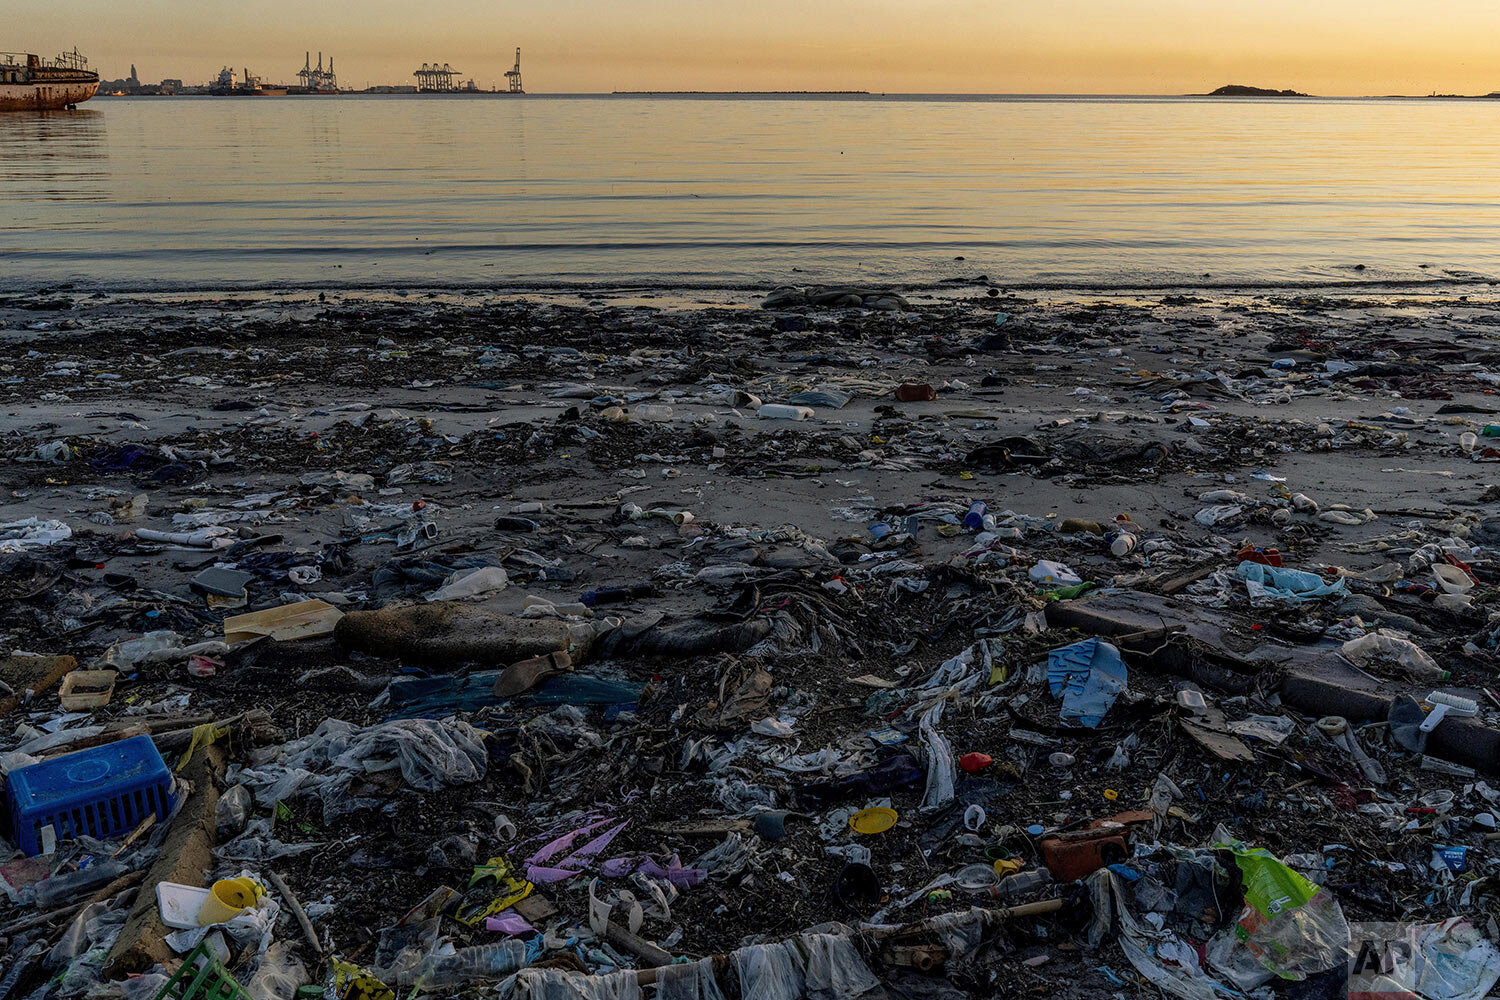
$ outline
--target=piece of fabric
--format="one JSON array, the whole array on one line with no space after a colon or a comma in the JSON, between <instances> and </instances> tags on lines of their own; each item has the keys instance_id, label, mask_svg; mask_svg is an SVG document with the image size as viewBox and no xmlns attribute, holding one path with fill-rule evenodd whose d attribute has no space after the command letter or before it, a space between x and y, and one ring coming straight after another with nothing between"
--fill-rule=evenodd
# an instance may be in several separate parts
<instances>
[{"instance_id":1,"label":"piece of fabric","mask_svg":"<svg viewBox=\"0 0 1500 1000\"><path fill-rule=\"evenodd\" d=\"M1060 719L1090 728L1096 728L1128 684L1128 670L1116 647L1097 638L1093 638L1049 652L1047 673L1049 688L1053 696L1061 698Z\"/></svg>"},{"instance_id":2,"label":"piece of fabric","mask_svg":"<svg viewBox=\"0 0 1500 1000\"><path fill-rule=\"evenodd\" d=\"M1346 581L1341 577L1332 584L1327 584L1316 574L1294 569L1268 566L1257 562L1245 561L1239 564L1237 574L1245 583L1251 600L1280 600L1298 603L1323 597L1336 596L1342 597L1348 593Z\"/></svg>"}]
</instances>

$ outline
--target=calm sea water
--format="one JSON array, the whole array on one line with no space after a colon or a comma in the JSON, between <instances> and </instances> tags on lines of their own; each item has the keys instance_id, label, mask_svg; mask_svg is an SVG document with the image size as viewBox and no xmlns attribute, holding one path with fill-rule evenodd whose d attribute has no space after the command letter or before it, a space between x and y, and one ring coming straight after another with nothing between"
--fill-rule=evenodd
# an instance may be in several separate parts
<instances>
[{"instance_id":1,"label":"calm sea water","mask_svg":"<svg viewBox=\"0 0 1500 1000\"><path fill-rule=\"evenodd\" d=\"M1072 284L1414 280L1500 275L1500 101L1076 99L353 98L98 99L72 114L0 114L0 288L79 282L110 288L663 282L714 285L897 279L919 282L983 273L1000 282Z\"/></svg>"}]
</instances>

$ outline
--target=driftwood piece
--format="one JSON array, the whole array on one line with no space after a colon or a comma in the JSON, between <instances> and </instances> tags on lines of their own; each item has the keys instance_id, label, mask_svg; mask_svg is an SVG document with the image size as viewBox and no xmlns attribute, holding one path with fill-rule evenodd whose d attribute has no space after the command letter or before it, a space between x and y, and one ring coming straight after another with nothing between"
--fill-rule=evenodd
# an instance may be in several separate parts
<instances>
[{"instance_id":1,"label":"driftwood piece","mask_svg":"<svg viewBox=\"0 0 1500 1000\"><path fill-rule=\"evenodd\" d=\"M66 674L77 667L77 660L71 656L12 656L0 661L0 680L16 693L12 696L0 696L0 715L6 714L19 706L27 689L38 695L56 686Z\"/></svg>"},{"instance_id":2,"label":"driftwood piece","mask_svg":"<svg viewBox=\"0 0 1500 1000\"><path fill-rule=\"evenodd\" d=\"M226 768L226 754L221 746L211 745L197 752L184 770L183 775L193 788L170 826L158 859L148 870L125 923L107 959L104 970L106 976L115 980L130 974L144 972L175 957L163 939L169 931L161 921L154 888L163 881L201 886L213 862L212 850L216 842L216 809Z\"/></svg>"},{"instance_id":3,"label":"driftwood piece","mask_svg":"<svg viewBox=\"0 0 1500 1000\"><path fill-rule=\"evenodd\" d=\"M323 955L323 948L310 920L300 902L282 877L274 871L267 871L267 876L273 887L293 915L317 960L321 962Z\"/></svg>"}]
</instances>

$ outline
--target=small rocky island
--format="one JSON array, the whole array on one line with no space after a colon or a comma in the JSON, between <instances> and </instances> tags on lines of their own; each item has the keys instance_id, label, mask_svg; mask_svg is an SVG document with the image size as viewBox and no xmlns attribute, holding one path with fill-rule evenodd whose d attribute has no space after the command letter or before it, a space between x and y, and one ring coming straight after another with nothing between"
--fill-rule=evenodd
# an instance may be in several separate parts
<instances>
[{"instance_id":1,"label":"small rocky island","mask_svg":"<svg viewBox=\"0 0 1500 1000\"><path fill-rule=\"evenodd\" d=\"M1225 85L1204 96L1217 97L1307 97L1311 95L1291 90L1278 90L1239 85Z\"/></svg>"}]
</instances>

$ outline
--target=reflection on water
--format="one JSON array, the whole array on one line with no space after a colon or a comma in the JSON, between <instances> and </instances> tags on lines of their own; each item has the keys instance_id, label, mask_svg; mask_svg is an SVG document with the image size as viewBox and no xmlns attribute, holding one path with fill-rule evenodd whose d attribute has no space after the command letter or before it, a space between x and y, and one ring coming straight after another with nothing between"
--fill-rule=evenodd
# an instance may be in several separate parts
<instances>
[{"instance_id":1,"label":"reflection on water","mask_svg":"<svg viewBox=\"0 0 1500 1000\"><path fill-rule=\"evenodd\" d=\"M280 284L453 284L527 281L736 283L939 279L983 273L1002 283L1054 283L1419 280L1500 270L1500 137L1487 102L1344 100L1042 99L738 100L355 97L231 99L100 99L77 113L0 115L0 223L7 276L22 283L76 280L110 286Z\"/></svg>"},{"instance_id":2,"label":"reflection on water","mask_svg":"<svg viewBox=\"0 0 1500 1000\"><path fill-rule=\"evenodd\" d=\"M105 114L94 108L70 111L0 113L0 197L0 201L104 201L109 197L108 157Z\"/></svg>"}]
</instances>

